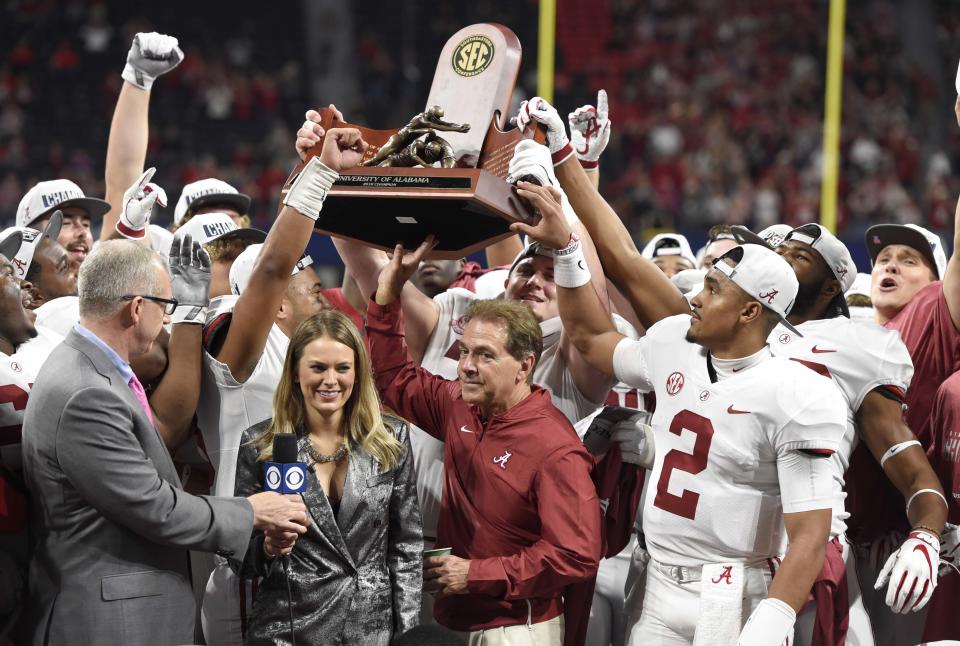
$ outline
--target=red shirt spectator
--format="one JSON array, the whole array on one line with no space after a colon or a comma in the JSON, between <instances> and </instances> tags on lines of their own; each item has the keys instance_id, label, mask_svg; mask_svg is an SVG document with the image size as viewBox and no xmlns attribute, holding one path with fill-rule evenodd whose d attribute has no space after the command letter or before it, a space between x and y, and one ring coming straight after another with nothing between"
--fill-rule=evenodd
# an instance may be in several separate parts
<instances>
[{"instance_id":1,"label":"red shirt spectator","mask_svg":"<svg viewBox=\"0 0 960 646\"><path fill-rule=\"evenodd\" d=\"M933 435L928 453L932 465L944 488L949 510L948 522L960 525L960 373L955 373L938 388L934 401L931 416ZM937 587L928 606L926 624L923 636L924 643L956 639L960 634L960 614L956 610L957 599L960 599L960 574L952 569L941 570Z\"/></svg>"}]
</instances>

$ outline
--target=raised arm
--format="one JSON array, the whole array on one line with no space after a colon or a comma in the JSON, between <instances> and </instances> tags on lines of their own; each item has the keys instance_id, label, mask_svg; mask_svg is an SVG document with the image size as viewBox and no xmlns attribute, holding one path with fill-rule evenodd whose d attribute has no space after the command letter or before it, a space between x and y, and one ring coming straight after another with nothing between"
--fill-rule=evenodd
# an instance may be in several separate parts
<instances>
[{"instance_id":1,"label":"raised arm","mask_svg":"<svg viewBox=\"0 0 960 646\"><path fill-rule=\"evenodd\" d=\"M235 379L242 383L250 376L260 357L289 281L294 266L308 243L328 190L339 175L341 169L352 168L358 164L367 146L357 129L331 129L326 135L321 155L312 159L303 169L283 200L284 206L270 230L252 273L249 285L235 304L233 320L217 358L228 366Z\"/></svg>"},{"instance_id":2,"label":"raised arm","mask_svg":"<svg viewBox=\"0 0 960 646\"><path fill-rule=\"evenodd\" d=\"M579 238L585 267L589 270L590 282L598 297L603 311L609 314L609 303L606 291L606 281L590 236L584 229L563 193L552 170L551 155L547 147L530 140L524 140L517 145L509 169L508 181L516 182L521 178L533 178L543 187L549 187L553 193L541 192L547 200L556 193L559 200L560 214L571 231ZM599 405L606 397L614 382L608 376L597 370L587 362L574 345L565 329L560 336L560 351L566 366L578 390L589 400ZM521 198L528 199L530 194L517 190ZM541 207L541 202L530 202L536 209ZM550 204L543 208L555 208L556 204Z\"/></svg>"},{"instance_id":3,"label":"raised arm","mask_svg":"<svg viewBox=\"0 0 960 646\"><path fill-rule=\"evenodd\" d=\"M554 250L554 277L557 287L559 309L565 333L584 361L594 369L610 377L614 375L613 359L616 346L624 336L617 331L610 315L592 283L591 271L587 266L580 240L576 239L561 210L559 192L551 187L544 187L522 181L518 185L518 194L532 203L541 213L541 220L535 227L515 222L511 228L528 236Z\"/></svg>"},{"instance_id":4,"label":"raised arm","mask_svg":"<svg viewBox=\"0 0 960 646\"><path fill-rule=\"evenodd\" d=\"M605 274L627 299L642 325L648 328L663 318L691 311L689 305L678 290L660 269L641 255L621 220L597 191L581 166L575 160L569 159L556 167L557 176L581 222L592 237Z\"/></svg>"},{"instance_id":5,"label":"raised arm","mask_svg":"<svg viewBox=\"0 0 960 646\"><path fill-rule=\"evenodd\" d=\"M523 127L532 119L547 127L547 144L552 154L557 177L579 219L593 240L605 274L628 299L643 326L648 328L658 321L671 315L689 312L689 307L682 295L658 268L642 257L620 219L600 195L576 158L556 109L538 96L522 104L517 119L518 127Z\"/></svg>"},{"instance_id":6,"label":"raised arm","mask_svg":"<svg viewBox=\"0 0 960 646\"><path fill-rule=\"evenodd\" d=\"M179 304L172 317L172 330L168 346L168 367L160 382L152 392L149 402L154 414L158 431L172 454L187 439L199 397L202 350L202 333L206 309L209 302L210 258L198 243L188 234L179 240L175 239L169 255L172 294Z\"/></svg>"},{"instance_id":7,"label":"raised arm","mask_svg":"<svg viewBox=\"0 0 960 646\"><path fill-rule=\"evenodd\" d=\"M408 283L404 286L401 297L409 352L414 362L419 364L426 349L427 343L435 328L439 319L440 308L435 302ZM389 263L385 252L355 241L334 237L332 240L348 272L354 279L365 300L376 291L380 272ZM306 157L307 150L318 143L324 135L324 130L320 124L321 118L317 110L308 110L305 115L305 121L297 133L295 148L302 161ZM331 103L330 108L336 112L337 120L343 121L343 116ZM357 217L364 217L361 212Z\"/></svg>"},{"instance_id":8,"label":"raised arm","mask_svg":"<svg viewBox=\"0 0 960 646\"><path fill-rule=\"evenodd\" d=\"M568 115L571 144L575 153L594 188L599 190L599 159L609 142L611 131L612 122L609 117L608 99L605 90L601 89L598 93L596 106L585 104Z\"/></svg>"},{"instance_id":9,"label":"raised arm","mask_svg":"<svg viewBox=\"0 0 960 646\"><path fill-rule=\"evenodd\" d=\"M399 415L415 424L443 442L445 429L443 420L446 409L459 393L459 385L436 376L415 365L406 346L402 312L399 301L401 292L420 262L437 243L431 236L413 252L407 255L399 243L390 262L380 275L377 290L367 309L367 336L370 346L370 355L380 396L384 403Z\"/></svg>"},{"instance_id":10,"label":"raised arm","mask_svg":"<svg viewBox=\"0 0 960 646\"><path fill-rule=\"evenodd\" d=\"M118 98L109 133L105 168L106 200L112 207L104 217L100 233L100 240L116 237L115 227L119 219L124 193L137 179L143 171L149 136L149 106L152 84L157 77L175 68L184 59L176 38L156 33L138 33L133 40L122 75L124 81Z\"/></svg>"},{"instance_id":11,"label":"raised arm","mask_svg":"<svg viewBox=\"0 0 960 646\"><path fill-rule=\"evenodd\" d=\"M944 296L955 328L960 329L960 256L958 252L960 241L960 200L955 211L955 225L953 247L943 278L943 286ZM960 97L958 97L955 109L957 116L958 124L960 124Z\"/></svg>"}]
</instances>

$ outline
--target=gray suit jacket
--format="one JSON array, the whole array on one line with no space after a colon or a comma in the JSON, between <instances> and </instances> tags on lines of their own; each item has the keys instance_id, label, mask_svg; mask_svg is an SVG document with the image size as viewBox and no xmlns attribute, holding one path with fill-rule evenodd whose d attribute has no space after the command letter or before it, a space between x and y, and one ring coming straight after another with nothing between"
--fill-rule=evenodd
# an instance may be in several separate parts
<instances>
[{"instance_id":1,"label":"gray suit jacket","mask_svg":"<svg viewBox=\"0 0 960 646\"><path fill-rule=\"evenodd\" d=\"M336 516L312 469L308 472L307 489L302 495L313 521L306 534L299 538L290 557L289 573L297 642L330 646L387 646L391 640L419 623L422 582L422 530L407 424L395 417L384 417L403 448L398 466L384 473L379 463L360 447L352 445L342 499ZM262 537L258 533L253 538L241 572L247 576L263 576L252 609L244 643L248 646L276 646L290 643L286 577L277 560L267 562L262 551ZM252 441L268 429L269 419L246 430L237 460L236 495L248 495L261 490L262 466ZM310 441L304 436L299 439L299 460L307 463L306 442Z\"/></svg>"},{"instance_id":2,"label":"gray suit jacket","mask_svg":"<svg viewBox=\"0 0 960 646\"><path fill-rule=\"evenodd\" d=\"M249 541L253 518L251 506L245 499L202 497L185 494L164 444L122 377L102 350L73 330L42 366L32 390L23 423L23 467L31 498L31 524L38 543L30 565L28 607L32 613L33 645L103 644L161 646L194 642L195 607L190 581L187 549L243 555Z\"/></svg>"}]
</instances>

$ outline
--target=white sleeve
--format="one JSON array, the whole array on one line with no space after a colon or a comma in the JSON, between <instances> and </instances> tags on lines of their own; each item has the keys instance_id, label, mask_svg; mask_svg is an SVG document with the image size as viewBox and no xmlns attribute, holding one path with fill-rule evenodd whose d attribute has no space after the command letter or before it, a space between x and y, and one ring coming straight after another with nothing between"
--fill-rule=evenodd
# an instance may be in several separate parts
<instances>
[{"instance_id":1,"label":"white sleeve","mask_svg":"<svg viewBox=\"0 0 960 646\"><path fill-rule=\"evenodd\" d=\"M785 362L791 365L777 391L778 408L784 421L775 431L771 441L778 457L787 451L796 450L818 451L826 455L838 451L846 431L847 415L847 404L840 390L832 379L818 374L796 363Z\"/></svg>"},{"instance_id":2,"label":"white sleeve","mask_svg":"<svg viewBox=\"0 0 960 646\"><path fill-rule=\"evenodd\" d=\"M839 481L835 475L836 461L824 456L806 454L799 450L789 450L778 455L777 466L783 513L794 513L831 508L838 492L834 490L839 488Z\"/></svg>"},{"instance_id":3,"label":"white sleeve","mask_svg":"<svg viewBox=\"0 0 960 646\"><path fill-rule=\"evenodd\" d=\"M613 365L615 377L622 382L646 392L653 390L652 377L650 373L649 348L648 336L635 340L625 337L615 347L613 359Z\"/></svg>"},{"instance_id":4,"label":"white sleeve","mask_svg":"<svg viewBox=\"0 0 960 646\"><path fill-rule=\"evenodd\" d=\"M892 388L902 397L907 391L913 375L913 365L911 357L898 332L883 328L871 322L858 324L859 333L856 344L861 369L853 372L863 372L861 379L855 379L856 389L851 398L851 409L858 411L866 395L878 387Z\"/></svg>"}]
</instances>

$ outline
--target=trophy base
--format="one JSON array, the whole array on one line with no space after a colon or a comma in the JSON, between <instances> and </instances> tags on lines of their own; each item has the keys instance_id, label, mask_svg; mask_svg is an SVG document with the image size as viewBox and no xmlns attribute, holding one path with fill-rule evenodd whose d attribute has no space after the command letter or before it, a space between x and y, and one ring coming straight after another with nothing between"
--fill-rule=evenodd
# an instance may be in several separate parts
<instances>
[{"instance_id":1,"label":"trophy base","mask_svg":"<svg viewBox=\"0 0 960 646\"><path fill-rule=\"evenodd\" d=\"M398 242L408 250L416 247L432 233L439 241L430 258L459 259L512 235L508 226L513 222L531 223L535 220L533 210L517 197L511 185L492 173L476 168L359 168L344 172L327 195L314 229L325 234L355 240L391 252Z\"/></svg>"}]
</instances>

